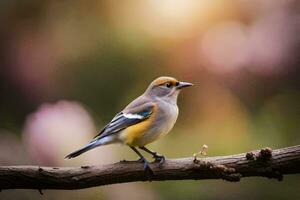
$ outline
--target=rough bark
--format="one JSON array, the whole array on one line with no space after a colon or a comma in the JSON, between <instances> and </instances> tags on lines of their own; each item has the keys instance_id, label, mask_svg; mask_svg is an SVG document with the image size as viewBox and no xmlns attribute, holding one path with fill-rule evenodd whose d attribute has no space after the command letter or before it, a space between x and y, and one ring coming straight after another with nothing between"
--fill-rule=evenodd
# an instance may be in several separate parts
<instances>
[{"instance_id":1,"label":"rough bark","mask_svg":"<svg viewBox=\"0 0 300 200\"><path fill-rule=\"evenodd\" d=\"M80 189L98 186L120 183L142 181L182 180L191 179L197 180L202 179L223 179L229 181L238 181L244 177L260 176L263 177L274 178L281 181L284 174L293 174L300 173L300 145L279 149L273 151L269 148L265 148L261 150L256 150L251 152L235 155L215 157L209 157L196 160L193 158L184 158L167 160L160 169L158 164L154 163L149 166L153 169L153 174L147 173L143 170L143 164L135 162L122 162L101 166L87 166L67 168L28 166L4 166L0 167L0 189L36 189L40 191L44 189L58 189L65 190Z\"/></svg>"}]
</instances>

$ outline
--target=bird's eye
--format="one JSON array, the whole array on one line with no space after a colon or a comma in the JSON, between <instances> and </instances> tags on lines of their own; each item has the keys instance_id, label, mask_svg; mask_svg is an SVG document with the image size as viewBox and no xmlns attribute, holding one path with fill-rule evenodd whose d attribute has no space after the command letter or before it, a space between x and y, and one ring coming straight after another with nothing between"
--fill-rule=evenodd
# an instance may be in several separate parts
<instances>
[{"instance_id":1,"label":"bird's eye","mask_svg":"<svg viewBox=\"0 0 300 200\"><path fill-rule=\"evenodd\" d=\"M165 86L169 88L171 88L172 84L171 86L171 83L166 83Z\"/></svg>"}]
</instances>

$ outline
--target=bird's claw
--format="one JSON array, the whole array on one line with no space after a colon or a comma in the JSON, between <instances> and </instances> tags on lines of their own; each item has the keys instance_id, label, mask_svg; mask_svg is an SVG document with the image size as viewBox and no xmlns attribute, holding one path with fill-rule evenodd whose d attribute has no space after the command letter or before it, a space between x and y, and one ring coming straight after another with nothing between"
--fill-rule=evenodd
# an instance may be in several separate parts
<instances>
[{"instance_id":1,"label":"bird's claw","mask_svg":"<svg viewBox=\"0 0 300 200\"><path fill-rule=\"evenodd\" d=\"M159 163L159 167L161 167L165 161L165 157L162 155L158 155L156 154L153 156L155 160L154 161L154 162Z\"/></svg>"},{"instance_id":2,"label":"bird's claw","mask_svg":"<svg viewBox=\"0 0 300 200\"><path fill-rule=\"evenodd\" d=\"M141 159L144 164L143 169L144 167L144 171L150 175L153 175L154 174L151 168L150 167L149 162L145 159L141 158L140 161Z\"/></svg>"},{"instance_id":3,"label":"bird's claw","mask_svg":"<svg viewBox=\"0 0 300 200\"><path fill-rule=\"evenodd\" d=\"M119 161L122 163L133 163L137 162L139 163L143 163L143 167L144 171L150 175L149 177L154 174L151 168L150 167L149 162L144 158L139 158L139 159L135 161L131 161L125 160L126 159Z\"/></svg>"}]
</instances>

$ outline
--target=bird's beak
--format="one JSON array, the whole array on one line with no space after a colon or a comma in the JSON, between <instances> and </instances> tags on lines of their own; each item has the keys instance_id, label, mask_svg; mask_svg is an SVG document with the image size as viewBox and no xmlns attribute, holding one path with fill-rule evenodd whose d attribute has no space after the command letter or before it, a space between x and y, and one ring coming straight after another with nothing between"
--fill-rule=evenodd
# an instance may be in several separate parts
<instances>
[{"instance_id":1,"label":"bird's beak","mask_svg":"<svg viewBox=\"0 0 300 200\"><path fill-rule=\"evenodd\" d=\"M176 87L177 89L181 89L187 87L193 86L193 84L192 83L184 82L179 82L179 83Z\"/></svg>"}]
</instances>

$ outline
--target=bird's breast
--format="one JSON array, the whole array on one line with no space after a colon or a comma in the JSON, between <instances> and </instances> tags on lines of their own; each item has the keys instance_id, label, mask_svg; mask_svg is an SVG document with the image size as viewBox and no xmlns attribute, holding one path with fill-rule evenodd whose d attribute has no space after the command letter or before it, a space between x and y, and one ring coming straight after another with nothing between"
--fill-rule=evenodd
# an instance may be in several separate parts
<instances>
[{"instance_id":1,"label":"bird's breast","mask_svg":"<svg viewBox=\"0 0 300 200\"><path fill-rule=\"evenodd\" d=\"M173 127L176 122L178 115L178 109L177 105L169 104L168 104L164 106L163 107L161 110L160 117L158 117L157 122L157 127L158 127L160 131L159 131L161 135L164 135L168 133Z\"/></svg>"}]
</instances>

